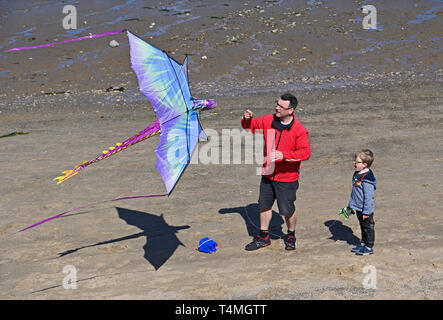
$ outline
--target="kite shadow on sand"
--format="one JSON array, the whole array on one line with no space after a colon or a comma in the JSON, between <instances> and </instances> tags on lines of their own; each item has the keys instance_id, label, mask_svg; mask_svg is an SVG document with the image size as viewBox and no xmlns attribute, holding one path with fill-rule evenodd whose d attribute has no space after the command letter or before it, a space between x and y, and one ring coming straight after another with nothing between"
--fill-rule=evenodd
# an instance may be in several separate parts
<instances>
[{"instance_id":1,"label":"kite shadow on sand","mask_svg":"<svg viewBox=\"0 0 443 320\"><path fill-rule=\"evenodd\" d=\"M146 237L148 242L143 246L145 259L149 261L154 267L156 271L171 257L179 245L185 246L176 236L179 230L191 228L188 225L184 226L169 226L164 219L163 215L158 216L156 215L144 212L126 209L117 207L119 217L124 220L127 224L135 226L143 231L142 232L122 237L100 242L59 253L59 257L74 253L82 249L103 245L124 241L141 237Z\"/></svg>"},{"instance_id":2,"label":"kite shadow on sand","mask_svg":"<svg viewBox=\"0 0 443 320\"><path fill-rule=\"evenodd\" d=\"M329 220L323 223L328 228L332 235L329 239L336 241L346 241L348 244L353 245L359 243L359 238L355 235L354 235L353 231L350 227L343 225L342 221L336 220Z\"/></svg>"},{"instance_id":3,"label":"kite shadow on sand","mask_svg":"<svg viewBox=\"0 0 443 320\"><path fill-rule=\"evenodd\" d=\"M241 207L225 208L219 210L219 214L223 214L238 213L244 220L249 236L253 237L260 233L260 216L258 204L254 203L255 204L250 204L245 207ZM283 217L274 211L272 211L272 217L269 228L269 231L271 239L276 239L283 238L284 234L282 230L282 226L284 223Z\"/></svg>"}]
</instances>

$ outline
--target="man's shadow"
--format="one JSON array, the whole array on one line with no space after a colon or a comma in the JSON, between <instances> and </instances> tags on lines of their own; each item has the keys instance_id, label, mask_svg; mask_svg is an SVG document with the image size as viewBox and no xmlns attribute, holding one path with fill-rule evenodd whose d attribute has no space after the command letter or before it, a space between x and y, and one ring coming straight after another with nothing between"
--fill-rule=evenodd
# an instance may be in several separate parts
<instances>
[{"instance_id":1,"label":"man's shadow","mask_svg":"<svg viewBox=\"0 0 443 320\"><path fill-rule=\"evenodd\" d=\"M224 208L219 210L219 214L225 214L238 213L244 220L249 236L253 237L260 233L260 218L259 207L257 203L253 203L246 206L229 208ZM271 221L269 227L269 232L271 239L279 239L285 236L282 230L282 226L284 223L283 217L274 211L272 211L272 216Z\"/></svg>"},{"instance_id":2,"label":"man's shadow","mask_svg":"<svg viewBox=\"0 0 443 320\"><path fill-rule=\"evenodd\" d=\"M359 243L360 239L355 235L354 235L353 231L350 227L343 225L342 221L336 220L329 220L324 223L324 225L328 228L332 235L329 239L336 241L346 241L348 244L353 245Z\"/></svg>"},{"instance_id":3,"label":"man's shadow","mask_svg":"<svg viewBox=\"0 0 443 320\"><path fill-rule=\"evenodd\" d=\"M116 207L119 217L129 224L137 227L143 231L141 232L123 237L122 237L100 242L59 253L59 257L74 253L82 249L92 247L143 237L147 238L147 243L143 246L145 259L149 261L154 267L156 271L171 257L179 245L185 246L176 236L179 230L191 228L188 225L184 226L169 226L164 219L163 214L159 216L148 213Z\"/></svg>"}]
</instances>

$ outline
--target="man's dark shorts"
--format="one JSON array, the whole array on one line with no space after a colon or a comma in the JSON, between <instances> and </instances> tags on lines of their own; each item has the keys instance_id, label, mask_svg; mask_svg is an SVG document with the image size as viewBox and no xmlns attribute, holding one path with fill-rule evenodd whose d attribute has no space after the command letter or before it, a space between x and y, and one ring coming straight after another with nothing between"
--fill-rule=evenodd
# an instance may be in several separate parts
<instances>
[{"instance_id":1,"label":"man's dark shorts","mask_svg":"<svg viewBox=\"0 0 443 320\"><path fill-rule=\"evenodd\" d=\"M294 182L284 182L272 181L262 176L262 179L260 184L259 207L261 211L272 208L275 200L277 199L277 203L280 215L286 216L290 216L294 213L295 209L296 192L299 186L298 180Z\"/></svg>"}]
</instances>

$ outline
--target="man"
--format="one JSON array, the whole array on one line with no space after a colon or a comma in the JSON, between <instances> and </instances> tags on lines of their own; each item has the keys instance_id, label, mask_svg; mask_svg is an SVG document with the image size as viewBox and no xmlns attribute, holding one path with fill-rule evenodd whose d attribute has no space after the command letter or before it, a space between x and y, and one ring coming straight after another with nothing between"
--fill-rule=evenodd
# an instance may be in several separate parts
<instances>
[{"instance_id":1,"label":"man","mask_svg":"<svg viewBox=\"0 0 443 320\"><path fill-rule=\"evenodd\" d=\"M264 161L260 186L259 204L260 212L260 233L244 249L249 250L256 250L271 244L268 230L272 215L272 207L276 198L280 215L284 216L289 233L284 238L285 250L296 250L295 230L297 218L295 206L296 194L299 184L300 162L309 159L311 153L307 130L303 126L295 117L294 112L298 102L294 95L287 93L282 95L275 105L275 114L268 114L258 118L254 118L254 113L249 110L245 111L241 121L242 127L249 130L254 134L257 130L264 133Z\"/></svg>"}]
</instances>

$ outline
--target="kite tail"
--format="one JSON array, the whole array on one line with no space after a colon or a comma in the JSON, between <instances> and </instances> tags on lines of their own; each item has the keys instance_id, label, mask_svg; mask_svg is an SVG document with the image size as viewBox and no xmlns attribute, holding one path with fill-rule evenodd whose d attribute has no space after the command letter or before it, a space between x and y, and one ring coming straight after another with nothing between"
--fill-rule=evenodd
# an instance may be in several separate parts
<instances>
[{"instance_id":1,"label":"kite tail","mask_svg":"<svg viewBox=\"0 0 443 320\"><path fill-rule=\"evenodd\" d=\"M159 121L157 120L146 128L141 131L132 137L128 139L121 143L118 143L114 146L109 148L109 150L104 150L101 155L92 160L83 162L79 165L75 166L74 169L70 170L62 171L63 175L57 177L53 179L54 181L58 180L57 185L76 175L82 170L89 165L109 157L137 143L153 136L161 132L160 125Z\"/></svg>"},{"instance_id":2,"label":"kite tail","mask_svg":"<svg viewBox=\"0 0 443 320\"><path fill-rule=\"evenodd\" d=\"M158 195L147 195L139 196L121 197L109 200L105 200L103 201L90 204L66 211L46 219L24 228L20 230L13 233L14 234L20 233L21 232L35 227L47 222L58 218L68 213L95 206L102 203L112 202L122 200L145 198L160 197L167 196L167 194L162 194Z\"/></svg>"},{"instance_id":3,"label":"kite tail","mask_svg":"<svg viewBox=\"0 0 443 320\"><path fill-rule=\"evenodd\" d=\"M76 41L80 41L82 40L96 38L105 36L112 35L124 32L126 32L126 28L122 30L114 31L113 32L109 32L98 34L91 34L88 36L86 36L74 39L70 39L58 42L51 43L33 46L25 47L14 48L12 49L6 50L6 52L18 51L22 50L26 50L38 48L47 47L65 43Z\"/></svg>"}]
</instances>

